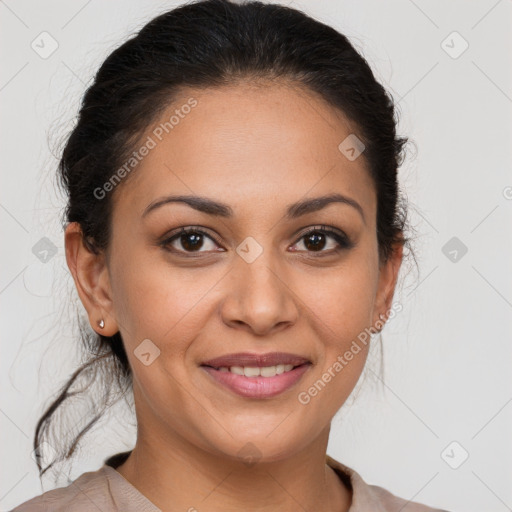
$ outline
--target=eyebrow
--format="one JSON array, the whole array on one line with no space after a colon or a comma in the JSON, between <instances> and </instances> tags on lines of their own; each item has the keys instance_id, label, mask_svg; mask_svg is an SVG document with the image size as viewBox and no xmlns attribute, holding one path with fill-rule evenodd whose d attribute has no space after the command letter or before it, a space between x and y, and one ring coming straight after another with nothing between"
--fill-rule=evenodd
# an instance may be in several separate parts
<instances>
[{"instance_id":1,"label":"eyebrow","mask_svg":"<svg viewBox=\"0 0 512 512\"><path fill-rule=\"evenodd\" d=\"M156 200L149 204L142 213L143 218L152 211L166 204L173 203L183 203L198 211L211 215L220 217L229 218L233 217L233 211L231 207L224 203L216 201L206 197L186 195L170 195ZM335 203L345 204L350 206L357 210L366 225L366 221L363 209L357 201L341 194L336 193L318 197L302 200L287 206L285 217L290 220L295 219L304 215L321 210L330 204Z\"/></svg>"}]
</instances>

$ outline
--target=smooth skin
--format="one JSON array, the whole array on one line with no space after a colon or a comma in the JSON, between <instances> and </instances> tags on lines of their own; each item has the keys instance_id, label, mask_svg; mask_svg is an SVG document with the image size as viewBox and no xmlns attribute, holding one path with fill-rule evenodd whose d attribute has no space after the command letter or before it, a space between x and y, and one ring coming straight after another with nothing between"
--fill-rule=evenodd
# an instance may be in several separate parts
<instances>
[{"instance_id":1,"label":"smooth skin","mask_svg":"<svg viewBox=\"0 0 512 512\"><path fill-rule=\"evenodd\" d=\"M93 329L110 337L120 330L133 373L133 387L139 436L132 454L117 470L162 511L348 511L353 496L325 461L331 419L349 396L363 371L368 349L364 348L305 406L298 399L299 392L308 390L366 328L370 328L389 313L403 255L399 245L387 263L379 262L376 229L376 193L363 156L350 162L337 147L354 130L344 116L313 93L294 83L263 81L259 84L243 82L219 88L184 90L142 137L142 141L192 97L198 102L115 189L111 241L107 252L95 256L83 245L79 225L70 223L65 234L67 262ZM296 353L313 362L296 386L271 399L241 398L215 382L200 366L205 360L236 352L266 353L274 351ZM229 205L233 216L222 217L201 212L183 203L170 202L142 215L149 205L168 195L196 195ZM357 201L363 212L348 204L333 202L318 211L290 219L284 215L289 204L336 193ZM188 226L200 227L207 232L199 246L192 246L178 236L165 247L159 243ZM328 232L312 243L304 235L322 225L343 232L354 245L343 248ZM143 364L133 351L147 338L161 351L149 365ZM264 251L250 264L235 249L250 236ZM240 460L250 447L257 454L253 465ZM96 324L103 317L104 330Z\"/></svg>"}]
</instances>

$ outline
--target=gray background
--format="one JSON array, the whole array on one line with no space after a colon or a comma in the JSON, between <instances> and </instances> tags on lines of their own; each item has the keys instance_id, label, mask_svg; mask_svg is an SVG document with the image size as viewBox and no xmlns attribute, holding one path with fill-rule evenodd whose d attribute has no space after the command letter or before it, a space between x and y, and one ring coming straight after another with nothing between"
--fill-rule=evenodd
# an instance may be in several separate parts
<instances>
[{"instance_id":1,"label":"gray background","mask_svg":"<svg viewBox=\"0 0 512 512\"><path fill-rule=\"evenodd\" d=\"M289 3L344 32L369 61L377 76L397 99L401 114L399 131L414 140L399 177L410 204L411 223L416 230L415 250L419 258L420 275L403 271L403 283L394 298L405 308L383 330L385 380L370 370L355 401L353 396L334 419L328 453L360 472L367 482L380 485L403 497L454 511L500 512L512 509L512 392L511 367L512 287L510 268L512 241L511 111L512 107L511 25L512 1L364 1L305 0ZM1 268L0 277L1 388L0 423L2 450L0 510L7 510L42 491L31 454L34 426L44 407L77 365L75 343L69 319L78 303L67 295L72 283L65 261L59 215L64 201L55 190L53 179L59 142L71 128L81 95L103 59L129 35L157 14L181 2L103 1L19 1L0 1L1 74L0 81L2 184L0 191ZM87 470L95 470L107 456L132 446L135 431L110 424L92 431L68 476L72 480ZM43 490L53 488L48 480Z\"/></svg>"}]
</instances>

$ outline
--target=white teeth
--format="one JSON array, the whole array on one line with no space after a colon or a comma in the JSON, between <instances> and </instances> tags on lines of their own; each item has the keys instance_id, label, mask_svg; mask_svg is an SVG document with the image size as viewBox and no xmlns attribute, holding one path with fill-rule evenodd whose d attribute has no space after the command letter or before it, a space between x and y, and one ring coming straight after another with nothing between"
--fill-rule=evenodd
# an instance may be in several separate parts
<instances>
[{"instance_id":1,"label":"white teeth","mask_svg":"<svg viewBox=\"0 0 512 512\"><path fill-rule=\"evenodd\" d=\"M260 372L259 372L262 377L273 377L275 376L277 372L277 368L274 366L270 367L264 367L260 369Z\"/></svg>"},{"instance_id":2,"label":"white teeth","mask_svg":"<svg viewBox=\"0 0 512 512\"><path fill-rule=\"evenodd\" d=\"M244 367L243 370L245 376L248 377L256 377L260 375L260 368L256 367Z\"/></svg>"},{"instance_id":3,"label":"white teeth","mask_svg":"<svg viewBox=\"0 0 512 512\"><path fill-rule=\"evenodd\" d=\"M241 367L234 366L230 368L230 370L231 372L236 374L239 375L244 375L244 369L245 368Z\"/></svg>"},{"instance_id":4,"label":"white teeth","mask_svg":"<svg viewBox=\"0 0 512 512\"><path fill-rule=\"evenodd\" d=\"M248 377L255 377L259 376L266 377L272 377L292 370L294 366L290 364L285 365L279 364L280 365L265 367L247 367L233 366L229 368L227 367L222 367L217 370L224 372L230 372L238 375L242 375Z\"/></svg>"}]
</instances>

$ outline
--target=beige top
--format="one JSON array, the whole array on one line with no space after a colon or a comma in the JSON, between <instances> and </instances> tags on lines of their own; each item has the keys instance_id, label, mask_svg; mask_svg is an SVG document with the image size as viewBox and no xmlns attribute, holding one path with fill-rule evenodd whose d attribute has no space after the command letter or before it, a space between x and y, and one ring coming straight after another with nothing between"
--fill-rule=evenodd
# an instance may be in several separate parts
<instances>
[{"instance_id":1,"label":"beige top","mask_svg":"<svg viewBox=\"0 0 512 512\"><path fill-rule=\"evenodd\" d=\"M67 486L48 491L25 502L10 512L86 512L94 511L109 512L162 512L115 469L125 461L130 451L117 454L107 459L101 468L93 472L84 473ZM382 488L365 483L358 473L327 455L326 463L336 471L340 478L353 491L352 502L349 512L398 512L402 510L409 512L448 512L439 509L435 509L399 498Z\"/></svg>"}]
</instances>

